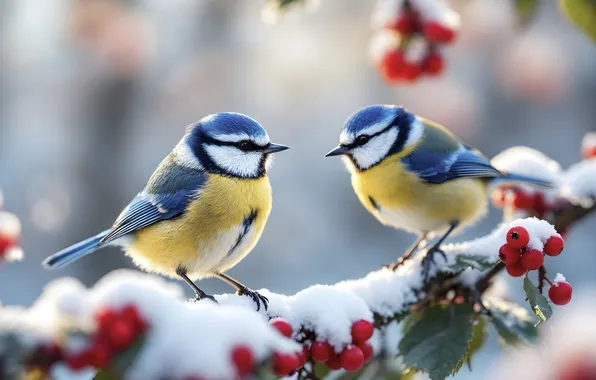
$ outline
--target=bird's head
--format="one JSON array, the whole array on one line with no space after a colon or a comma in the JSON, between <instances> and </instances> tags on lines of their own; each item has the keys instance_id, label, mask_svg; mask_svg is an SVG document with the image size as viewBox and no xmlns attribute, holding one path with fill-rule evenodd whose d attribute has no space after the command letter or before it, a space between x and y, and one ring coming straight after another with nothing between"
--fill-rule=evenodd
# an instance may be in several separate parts
<instances>
[{"instance_id":1,"label":"bird's head","mask_svg":"<svg viewBox=\"0 0 596 380\"><path fill-rule=\"evenodd\" d=\"M188 127L185 135L173 151L175 161L180 165L210 172L234 177L247 178L258 178L265 175L271 160L271 154L288 149L287 146L271 143L266 130L255 120L243 114L227 112L209 115Z\"/></svg>"},{"instance_id":2,"label":"bird's head","mask_svg":"<svg viewBox=\"0 0 596 380\"><path fill-rule=\"evenodd\" d=\"M328 153L325 157L343 155L348 166L359 171L367 170L383 161L386 157L400 153L417 144L423 136L424 126L416 116L408 112L405 108L391 105L371 105L357 111L348 118L340 135L340 144Z\"/></svg>"}]
</instances>

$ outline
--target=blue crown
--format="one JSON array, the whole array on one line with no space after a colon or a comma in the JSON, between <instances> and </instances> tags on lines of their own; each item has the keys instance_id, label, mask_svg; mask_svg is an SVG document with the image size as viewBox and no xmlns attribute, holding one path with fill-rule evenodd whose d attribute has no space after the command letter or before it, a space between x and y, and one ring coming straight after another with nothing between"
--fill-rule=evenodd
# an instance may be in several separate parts
<instances>
[{"instance_id":1,"label":"blue crown","mask_svg":"<svg viewBox=\"0 0 596 380\"><path fill-rule=\"evenodd\" d=\"M207 116L191 126L191 134L195 137L199 135L205 135L209 136L237 134L246 134L252 137L257 137L266 136L266 131L257 121L243 114L230 112L224 112Z\"/></svg>"},{"instance_id":2,"label":"blue crown","mask_svg":"<svg viewBox=\"0 0 596 380\"><path fill-rule=\"evenodd\" d=\"M351 134L356 135L361 131L375 124L382 123L389 124L396 119L403 117L405 121L409 121L409 117L412 116L403 106L385 105L372 105L370 106L364 107L354 113L346 120L344 128Z\"/></svg>"}]
</instances>

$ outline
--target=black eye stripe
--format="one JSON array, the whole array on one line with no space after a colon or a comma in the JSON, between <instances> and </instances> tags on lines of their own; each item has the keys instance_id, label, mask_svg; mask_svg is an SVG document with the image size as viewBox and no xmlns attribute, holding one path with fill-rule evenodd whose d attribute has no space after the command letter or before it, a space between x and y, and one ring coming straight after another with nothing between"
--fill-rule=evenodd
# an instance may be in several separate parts
<instances>
[{"instance_id":1,"label":"black eye stripe","mask_svg":"<svg viewBox=\"0 0 596 380\"><path fill-rule=\"evenodd\" d=\"M384 133L390 129L396 124L392 123L380 131L377 132L371 135L367 135L368 139L363 143L358 142L358 139L359 135L355 140L355 141L349 144L340 144L344 147L347 148L352 149L365 144L373 138L378 136Z\"/></svg>"},{"instance_id":2,"label":"black eye stripe","mask_svg":"<svg viewBox=\"0 0 596 380\"><path fill-rule=\"evenodd\" d=\"M244 140L236 142L228 141L222 141L206 135L201 135L201 144L206 144L220 146L231 146L239 149L243 151L261 151L267 148L270 144L264 146L260 146L250 140ZM250 145L246 149L242 149L239 145L244 143L248 143Z\"/></svg>"}]
</instances>

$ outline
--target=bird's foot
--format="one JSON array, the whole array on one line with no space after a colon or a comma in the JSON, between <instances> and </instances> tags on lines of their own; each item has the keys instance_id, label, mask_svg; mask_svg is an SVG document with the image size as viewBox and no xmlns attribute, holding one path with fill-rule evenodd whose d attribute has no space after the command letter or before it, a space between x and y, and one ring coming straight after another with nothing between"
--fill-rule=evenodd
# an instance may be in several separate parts
<instances>
[{"instance_id":1,"label":"bird's foot","mask_svg":"<svg viewBox=\"0 0 596 380\"><path fill-rule=\"evenodd\" d=\"M268 298L260 294L256 291L250 289L246 287L242 287L244 288L239 288L236 293L237 294L242 296L243 295L250 297L255 303L257 307L257 311L259 311L261 306L261 303L263 303L264 309L267 310L269 301Z\"/></svg>"},{"instance_id":2,"label":"bird's foot","mask_svg":"<svg viewBox=\"0 0 596 380\"><path fill-rule=\"evenodd\" d=\"M212 301L217 304L218 304L218 302L215 298L215 297L206 293L201 291L202 292L196 292L196 296L193 300L192 298L191 301L196 302L204 299L208 299Z\"/></svg>"},{"instance_id":3,"label":"bird's foot","mask_svg":"<svg viewBox=\"0 0 596 380\"><path fill-rule=\"evenodd\" d=\"M435 263L434 258L437 253L440 254L446 261L446 254L441 250L439 246L433 246L428 250L421 263L422 267L422 275L425 282L428 280L430 274L430 270L433 264Z\"/></svg>"},{"instance_id":4,"label":"bird's foot","mask_svg":"<svg viewBox=\"0 0 596 380\"><path fill-rule=\"evenodd\" d=\"M385 269L388 269L394 271L399 267L403 265L411 256L403 256L401 257L400 257L394 262L390 264L386 265L385 265L381 268Z\"/></svg>"}]
</instances>

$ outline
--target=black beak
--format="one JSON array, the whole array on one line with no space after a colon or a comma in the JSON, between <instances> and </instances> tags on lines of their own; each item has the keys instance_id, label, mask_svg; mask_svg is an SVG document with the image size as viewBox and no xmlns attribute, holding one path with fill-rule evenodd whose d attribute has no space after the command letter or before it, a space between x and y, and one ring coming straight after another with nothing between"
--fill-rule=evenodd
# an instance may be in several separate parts
<instances>
[{"instance_id":1,"label":"black beak","mask_svg":"<svg viewBox=\"0 0 596 380\"><path fill-rule=\"evenodd\" d=\"M262 152L267 154L279 152L289 149L289 147L284 145L271 143L265 148L264 148Z\"/></svg>"},{"instance_id":2,"label":"black beak","mask_svg":"<svg viewBox=\"0 0 596 380\"><path fill-rule=\"evenodd\" d=\"M325 157L329 157L343 155L348 153L348 149L340 145L338 146L326 154Z\"/></svg>"}]
</instances>

